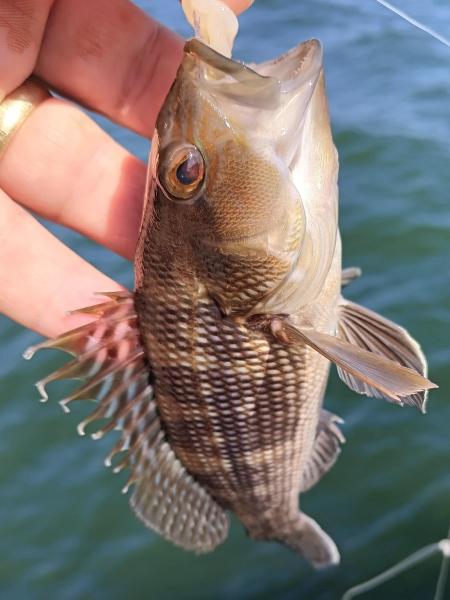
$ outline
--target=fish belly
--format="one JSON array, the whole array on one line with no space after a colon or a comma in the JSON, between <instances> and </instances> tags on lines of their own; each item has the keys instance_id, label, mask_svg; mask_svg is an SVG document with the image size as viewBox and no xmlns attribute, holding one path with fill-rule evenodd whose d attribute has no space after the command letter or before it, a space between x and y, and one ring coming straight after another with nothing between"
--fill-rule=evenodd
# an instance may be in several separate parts
<instances>
[{"instance_id":1,"label":"fish belly","mask_svg":"<svg viewBox=\"0 0 450 600\"><path fill-rule=\"evenodd\" d=\"M142 336L154 375L156 401L168 441L178 457L187 469L223 507L233 510L251 533L272 527L281 515L297 515L301 473L311 453L328 373L328 361L308 347L294 349L276 342L261 332L255 332L221 315L215 303L206 297L195 299L190 285L163 277L159 288L154 278L148 289L144 287L136 292L136 304Z\"/></svg>"}]
</instances>

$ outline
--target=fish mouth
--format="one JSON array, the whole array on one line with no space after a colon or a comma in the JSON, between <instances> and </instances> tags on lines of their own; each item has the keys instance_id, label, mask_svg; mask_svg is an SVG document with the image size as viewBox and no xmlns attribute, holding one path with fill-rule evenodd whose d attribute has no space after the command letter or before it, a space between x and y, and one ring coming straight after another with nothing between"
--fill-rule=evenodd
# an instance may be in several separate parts
<instances>
[{"instance_id":1,"label":"fish mouth","mask_svg":"<svg viewBox=\"0 0 450 600\"><path fill-rule=\"evenodd\" d=\"M316 39L311 39L301 43L277 58L258 64L249 64L247 67L260 76L274 78L281 84L281 91L285 93L293 91L300 86L316 80L322 67L323 55L323 49L320 41Z\"/></svg>"},{"instance_id":2,"label":"fish mouth","mask_svg":"<svg viewBox=\"0 0 450 600\"><path fill-rule=\"evenodd\" d=\"M258 107L268 109L275 109L286 102L288 96L298 93L299 89L306 87L314 88L321 70L323 54L320 40L312 39L304 42L275 59L258 64L251 64L247 65L224 56L203 43L197 39L191 39L185 43L185 53L195 59L194 64L201 81L211 92L219 94L244 106Z\"/></svg>"},{"instance_id":3,"label":"fish mouth","mask_svg":"<svg viewBox=\"0 0 450 600\"><path fill-rule=\"evenodd\" d=\"M240 105L273 109L277 107L278 103L279 82L272 77L261 75L242 63L228 58L217 52L197 39L191 39L185 43L185 53L194 59L194 68L197 82L209 92L235 102Z\"/></svg>"},{"instance_id":4,"label":"fish mouth","mask_svg":"<svg viewBox=\"0 0 450 600\"><path fill-rule=\"evenodd\" d=\"M222 111L231 125L244 132L249 138L262 137L270 141L278 156L289 168L293 166L299 155L303 139L303 123L321 74L323 54L321 44L316 38L304 42L277 58L260 64L245 65L220 54L194 38L185 44L185 66L191 79L203 94L210 97L213 103Z\"/></svg>"}]
</instances>

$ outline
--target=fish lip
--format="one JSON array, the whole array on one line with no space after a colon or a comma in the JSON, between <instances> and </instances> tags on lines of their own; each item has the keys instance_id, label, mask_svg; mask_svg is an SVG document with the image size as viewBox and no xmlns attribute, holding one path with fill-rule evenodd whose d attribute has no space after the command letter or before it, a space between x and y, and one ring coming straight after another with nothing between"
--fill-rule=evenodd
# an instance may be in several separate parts
<instances>
[{"instance_id":1,"label":"fish lip","mask_svg":"<svg viewBox=\"0 0 450 600\"><path fill-rule=\"evenodd\" d=\"M262 75L242 63L224 56L195 38L187 41L184 48L185 55L193 59L190 66L191 74L195 77L197 84L206 89L215 96L221 96L237 103L242 106L261 107L268 109L278 108L279 102L280 82L275 78Z\"/></svg>"},{"instance_id":2,"label":"fish lip","mask_svg":"<svg viewBox=\"0 0 450 600\"><path fill-rule=\"evenodd\" d=\"M321 73L323 53L320 41L312 39L302 43L275 59L258 64L247 65L222 55L197 39L186 41L184 66L185 74L194 81L196 86L217 101L226 101L245 118L247 108L271 112L275 115L284 111L297 98L301 100L297 110L298 122L307 108Z\"/></svg>"},{"instance_id":3,"label":"fish lip","mask_svg":"<svg viewBox=\"0 0 450 600\"><path fill-rule=\"evenodd\" d=\"M258 78L269 79L269 78L259 74L250 67L241 62L226 57L199 40L195 38L193 38L186 41L184 48L185 53L194 55L202 59L202 61L212 67L219 69L225 73L236 77L240 72L248 72L252 75L256 75Z\"/></svg>"},{"instance_id":4,"label":"fish lip","mask_svg":"<svg viewBox=\"0 0 450 600\"><path fill-rule=\"evenodd\" d=\"M277 83L282 84L282 91L289 91L290 84L296 87L305 83L312 78L316 78L322 66L323 54L323 48L320 40L312 38L301 43L274 59L257 64L253 63L246 64L224 56L196 38L186 41L184 49L185 53L193 55L201 59L204 63L238 79L250 78L263 84ZM290 72L289 66L293 66Z\"/></svg>"},{"instance_id":5,"label":"fish lip","mask_svg":"<svg viewBox=\"0 0 450 600\"><path fill-rule=\"evenodd\" d=\"M261 76L276 78L281 84L281 91L290 91L310 81L316 80L322 67L323 57L323 47L319 39L312 38L301 43L274 59L257 64L249 64L248 67Z\"/></svg>"}]
</instances>

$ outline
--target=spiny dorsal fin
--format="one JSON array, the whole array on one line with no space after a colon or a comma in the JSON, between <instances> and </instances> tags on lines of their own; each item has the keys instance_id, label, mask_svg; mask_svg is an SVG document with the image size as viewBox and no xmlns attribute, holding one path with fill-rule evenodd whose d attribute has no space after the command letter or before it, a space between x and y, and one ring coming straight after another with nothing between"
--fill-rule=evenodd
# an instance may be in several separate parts
<instances>
[{"instance_id":1,"label":"spiny dorsal fin","mask_svg":"<svg viewBox=\"0 0 450 600\"><path fill-rule=\"evenodd\" d=\"M437 387L436 385L417 372L373 352L368 351L330 335L318 332L311 329L300 329L288 321L283 321L280 325L279 337L289 343L307 344L342 369L347 375L346 383L349 387L369 396L372 389L376 389L391 401L403 405L403 398L421 391Z\"/></svg>"},{"instance_id":2,"label":"spiny dorsal fin","mask_svg":"<svg viewBox=\"0 0 450 600\"><path fill-rule=\"evenodd\" d=\"M343 423L343 419L325 409L321 409L313 450L302 474L301 487L301 491L304 492L312 488L335 463L341 451L340 445L345 442L345 438L340 430L338 425Z\"/></svg>"},{"instance_id":3,"label":"spiny dorsal fin","mask_svg":"<svg viewBox=\"0 0 450 600\"><path fill-rule=\"evenodd\" d=\"M426 359L419 345L409 334L406 330L389 320L362 306L342 299L339 309L338 334L339 338L353 345L389 359L426 377L427 373L427 364ZM356 392L379 398L390 399L379 390L353 377L338 366L339 377ZM401 399L403 403L416 407L425 413L427 396L427 389L407 395L403 395Z\"/></svg>"},{"instance_id":4,"label":"spiny dorsal fin","mask_svg":"<svg viewBox=\"0 0 450 600\"><path fill-rule=\"evenodd\" d=\"M37 383L43 402L48 398L45 387L49 382L65 379L80 379L83 384L59 403L67 413L70 403L76 400L97 400L97 408L77 426L79 434L84 436L86 425L103 418L103 426L91 434L92 439L100 439L106 433L114 429L122 431L120 437L104 463L118 473L128 467L131 473L123 492L134 485L130 503L137 516L148 526L169 540L186 549L201 552L211 551L226 538L228 530L228 518L225 512L193 478L177 458L165 438L153 393L150 369L140 341L132 293L107 293L108 301L81 311L96 316L97 320L72 331L28 349L23 356L30 359L40 348L58 348L76 357L60 369Z\"/></svg>"},{"instance_id":5,"label":"spiny dorsal fin","mask_svg":"<svg viewBox=\"0 0 450 600\"><path fill-rule=\"evenodd\" d=\"M351 283L352 283L352 281L361 276L361 269L358 267L348 267L350 268L343 269L341 275L341 288L345 287Z\"/></svg>"}]
</instances>

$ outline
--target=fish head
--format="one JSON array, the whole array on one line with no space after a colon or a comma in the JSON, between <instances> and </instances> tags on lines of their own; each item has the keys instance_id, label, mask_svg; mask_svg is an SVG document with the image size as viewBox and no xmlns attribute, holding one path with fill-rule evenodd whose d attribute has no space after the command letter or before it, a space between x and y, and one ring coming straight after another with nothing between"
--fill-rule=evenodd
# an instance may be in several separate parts
<instances>
[{"instance_id":1,"label":"fish head","mask_svg":"<svg viewBox=\"0 0 450 600\"><path fill-rule=\"evenodd\" d=\"M302 196L293 176L294 169L303 156L305 118L321 73L322 55L320 43L315 40L308 41L275 61L251 68L221 55L197 40L186 42L184 57L175 81L159 115L152 146L151 173L154 197L153 210L160 234L177 240L179 251L191 264L201 282L216 299L231 312L246 312L283 282L299 259L304 242L307 224Z\"/></svg>"}]
</instances>

